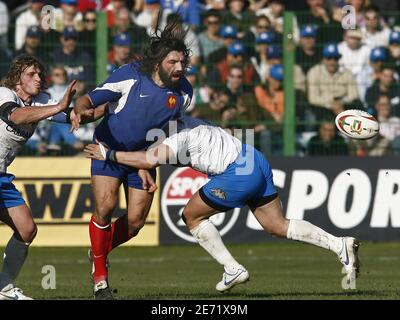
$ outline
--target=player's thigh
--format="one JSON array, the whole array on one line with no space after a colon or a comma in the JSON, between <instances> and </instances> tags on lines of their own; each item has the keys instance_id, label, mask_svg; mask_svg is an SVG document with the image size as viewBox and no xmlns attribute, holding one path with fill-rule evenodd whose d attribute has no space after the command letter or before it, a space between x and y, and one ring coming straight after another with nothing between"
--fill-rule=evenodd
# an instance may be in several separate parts
<instances>
[{"instance_id":1,"label":"player's thigh","mask_svg":"<svg viewBox=\"0 0 400 320\"><path fill-rule=\"evenodd\" d=\"M194 194L185 207L183 213L183 218L188 228L191 229L198 225L202 220L206 219L215 214L220 212L214 208L210 206L205 202L203 200L200 195L199 191Z\"/></svg>"},{"instance_id":2,"label":"player's thigh","mask_svg":"<svg viewBox=\"0 0 400 320\"><path fill-rule=\"evenodd\" d=\"M23 204L18 206L7 208L0 208L0 220L4 223L11 227L17 236L18 240L29 243L33 240L37 232L37 228L32 216L31 212L29 208L26 204Z\"/></svg>"},{"instance_id":3,"label":"player's thigh","mask_svg":"<svg viewBox=\"0 0 400 320\"><path fill-rule=\"evenodd\" d=\"M109 176L96 175L92 175L91 179L94 197L95 203L95 215L100 218L111 218L111 215L118 203L119 197L119 190L121 182L118 178Z\"/></svg>"},{"instance_id":4,"label":"player's thigh","mask_svg":"<svg viewBox=\"0 0 400 320\"><path fill-rule=\"evenodd\" d=\"M139 229L143 227L144 224L150 210L154 196L154 193L149 193L148 191L132 187L128 187L128 201L127 205L128 211L128 223L131 228L135 228Z\"/></svg>"},{"instance_id":5,"label":"player's thigh","mask_svg":"<svg viewBox=\"0 0 400 320\"><path fill-rule=\"evenodd\" d=\"M284 237L286 236L289 221L285 218L280 198L278 196L270 202L261 206L255 208L251 208L252 211L258 222L260 223L264 230L274 235Z\"/></svg>"}]
</instances>

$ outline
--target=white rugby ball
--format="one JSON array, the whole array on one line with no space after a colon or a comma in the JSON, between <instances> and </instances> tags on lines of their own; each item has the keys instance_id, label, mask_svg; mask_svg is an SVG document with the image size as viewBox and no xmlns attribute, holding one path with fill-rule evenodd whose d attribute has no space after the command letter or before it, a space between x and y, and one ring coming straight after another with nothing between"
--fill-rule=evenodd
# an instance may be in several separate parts
<instances>
[{"instance_id":1,"label":"white rugby ball","mask_svg":"<svg viewBox=\"0 0 400 320\"><path fill-rule=\"evenodd\" d=\"M372 115L367 112L360 110L347 110L340 113L336 116L335 122L336 126L340 132L349 137L353 139L369 139L375 136L379 133L379 123Z\"/></svg>"}]
</instances>

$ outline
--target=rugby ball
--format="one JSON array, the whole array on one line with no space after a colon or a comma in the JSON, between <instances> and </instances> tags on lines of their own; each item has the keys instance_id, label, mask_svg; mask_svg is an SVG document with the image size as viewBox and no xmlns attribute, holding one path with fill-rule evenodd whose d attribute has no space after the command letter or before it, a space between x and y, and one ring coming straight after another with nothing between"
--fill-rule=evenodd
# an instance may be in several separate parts
<instances>
[{"instance_id":1,"label":"rugby ball","mask_svg":"<svg viewBox=\"0 0 400 320\"><path fill-rule=\"evenodd\" d=\"M367 112L360 110L347 110L340 113L336 116L335 123L338 130L346 136L355 139L369 139L375 136L379 133L379 123L372 115Z\"/></svg>"}]
</instances>

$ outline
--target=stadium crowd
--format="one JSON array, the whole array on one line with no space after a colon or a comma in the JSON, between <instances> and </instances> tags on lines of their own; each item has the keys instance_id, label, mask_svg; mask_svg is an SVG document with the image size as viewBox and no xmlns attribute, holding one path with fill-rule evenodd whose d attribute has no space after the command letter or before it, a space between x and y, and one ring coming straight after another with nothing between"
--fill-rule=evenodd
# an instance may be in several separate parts
<instances>
[{"instance_id":1,"label":"stadium crowd","mask_svg":"<svg viewBox=\"0 0 400 320\"><path fill-rule=\"evenodd\" d=\"M194 89L193 99L187 111L190 115L208 120L227 128L254 128L256 146L267 155L281 155L283 151L284 93L283 89L284 71L283 48L284 10L295 12L293 37L295 44L294 87L297 145L298 155L330 155L379 156L400 153L400 34L399 5L397 0L305 0L301 1L267 0L126 0L64 0L56 1L31 0L27 1L0 1L0 77L4 76L13 58L22 54L31 54L42 60L48 69L48 92L56 99L62 97L70 80L78 80L76 99L96 86L96 11L107 11L108 43L108 64L104 66L109 74L122 65L132 61L152 33L159 11L164 24L172 17L180 15L182 26L189 28L186 41L192 53L187 75ZM71 134L69 125L42 122L27 145L25 153L41 155L80 154L85 142L91 141L95 124L89 124ZM335 116L345 109L361 109L370 112L380 121L381 130L379 136L366 141L349 141L338 135L334 123ZM348 4L355 10L356 29L343 29L342 24L342 7ZM43 7L50 4L57 9L51 13L51 27L46 27Z\"/></svg>"}]
</instances>

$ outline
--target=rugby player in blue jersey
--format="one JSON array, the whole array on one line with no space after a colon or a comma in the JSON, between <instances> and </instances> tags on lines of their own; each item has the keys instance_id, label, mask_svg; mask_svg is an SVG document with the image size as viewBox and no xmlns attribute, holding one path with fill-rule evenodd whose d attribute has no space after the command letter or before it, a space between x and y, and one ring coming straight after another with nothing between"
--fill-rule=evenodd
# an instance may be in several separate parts
<instances>
[{"instance_id":1,"label":"rugby player in blue jersey","mask_svg":"<svg viewBox=\"0 0 400 320\"><path fill-rule=\"evenodd\" d=\"M191 85L184 76L184 72L187 67L190 53L184 42L186 33L176 20L171 20L162 32L157 28L142 56L136 61L121 67L112 73L103 83L76 102L74 109L76 116L72 123L74 129L78 129L81 116L89 117L97 106L108 103L108 112L95 131L94 138L103 142L113 150L126 151L145 150L151 144L145 136L153 128L162 128L168 121L179 117L181 113L190 103L193 91ZM91 179L95 203L95 211L89 224L91 247L88 255L92 261L92 272L94 283L94 299L114 299L108 284L107 254L114 248L136 236L145 223L153 198L153 186L149 189L146 181L154 180L156 173L155 168L149 171L141 170L108 161L92 160L91 169ZM127 202L127 213L111 223L112 214L118 203L119 188L123 183Z\"/></svg>"}]
</instances>

